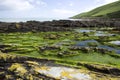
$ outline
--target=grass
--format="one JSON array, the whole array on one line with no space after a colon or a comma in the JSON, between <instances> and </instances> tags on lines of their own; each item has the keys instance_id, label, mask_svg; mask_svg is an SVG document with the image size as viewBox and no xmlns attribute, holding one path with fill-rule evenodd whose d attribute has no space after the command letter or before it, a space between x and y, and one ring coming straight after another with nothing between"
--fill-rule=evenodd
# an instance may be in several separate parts
<instances>
[{"instance_id":1,"label":"grass","mask_svg":"<svg viewBox=\"0 0 120 80\"><path fill-rule=\"evenodd\" d=\"M103 6L101 6L92 10L88 12L82 13L72 17L73 18L92 18L97 17L110 18L119 18L120 16L119 12L120 14L120 7L119 9L120 5L120 1L117 1Z\"/></svg>"},{"instance_id":2,"label":"grass","mask_svg":"<svg viewBox=\"0 0 120 80\"><path fill-rule=\"evenodd\" d=\"M15 51L9 52L8 52L9 54L25 56L33 57L38 58L54 60L59 61L57 62L63 61L64 63L69 65L69 64L73 65L78 63L81 62L98 63L103 64L107 64L116 66L120 66L120 57L117 58L109 55L109 53L107 54L102 54L98 52L92 52L94 51L87 52L87 53L80 50L75 51L69 50L69 46L70 46L76 43L74 42L78 37L80 41L85 40L94 39L100 41L98 40L102 40L101 39L95 36L89 36L84 37L82 33L70 32L43 32L35 33L30 32L26 33L0 33L1 44L11 45L11 47L6 47L5 49L9 48L10 49L15 49ZM60 51L56 50L45 50L44 52L40 52L39 47L46 46L53 46L59 43L63 42L65 41L67 41L59 46L61 46L61 50ZM68 55L70 54L63 56L59 56L58 53L63 51L74 52L78 54L72 55ZM120 36L118 35L119 36L110 37L108 41L115 40L119 40ZM49 34L53 34L51 35L58 38L49 38ZM89 43L90 46L97 46L92 43ZM114 53L111 55L119 56ZM114 46L117 48L119 48L119 46ZM94 33L89 33L92 34ZM104 43L103 41L102 43Z\"/></svg>"}]
</instances>

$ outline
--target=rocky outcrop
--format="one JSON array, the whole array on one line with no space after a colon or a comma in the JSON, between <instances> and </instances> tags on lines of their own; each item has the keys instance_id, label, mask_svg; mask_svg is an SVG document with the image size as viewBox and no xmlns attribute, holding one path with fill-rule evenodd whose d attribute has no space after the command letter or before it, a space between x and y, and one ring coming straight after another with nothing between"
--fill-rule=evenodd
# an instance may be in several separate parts
<instances>
[{"instance_id":1,"label":"rocky outcrop","mask_svg":"<svg viewBox=\"0 0 120 80\"><path fill-rule=\"evenodd\" d=\"M33 21L29 21L24 23L23 22L17 23L10 23L0 22L0 32L25 32L32 31L33 32L42 31L46 32L47 31L64 31L71 30L63 27L56 27L58 26L55 27L48 24L51 24L51 22L43 22Z\"/></svg>"},{"instance_id":2,"label":"rocky outcrop","mask_svg":"<svg viewBox=\"0 0 120 80\"><path fill-rule=\"evenodd\" d=\"M46 50L61 50L60 46L41 46L43 47L39 47L40 52L44 52Z\"/></svg>"},{"instance_id":3,"label":"rocky outcrop","mask_svg":"<svg viewBox=\"0 0 120 80\"><path fill-rule=\"evenodd\" d=\"M106 74L114 75L119 76L120 76L120 69L116 67L107 66L98 64L82 64L83 66L92 71L99 72ZM81 65L79 62L78 65Z\"/></svg>"},{"instance_id":4,"label":"rocky outcrop","mask_svg":"<svg viewBox=\"0 0 120 80\"><path fill-rule=\"evenodd\" d=\"M46 75L42 74L39 73L35 71L35 68L39 66L42 66L37 62L36 61L42 62L41 63L43 62L45 64L44 62L48 62L48 60L44 60L42 61L34 58L20 57L17 56L4 53L0 53L0 80L18 80L16 79L25 80L55 80L55 79Z\"/></svg>"},{"instance_id":5,"label":"rocky outcrop","mask_svg":"<svg viewBox=\"0 0 120 80\"><path fill-rule=\"evenodd\" d=\"M55 66L57 67L58 65L59 67L63 65L57 64L56 64L54 60L45 59L41 59L29 57L25 57L19 56L3 53L0 52L0 80L15 80L19 79L24 80L22 79L27 80L57 80L53 77L48 76L50 75L46 75L44 74L39 72L39 70L49 69L48 68L43 66ZM96 72L96 73L94 73L94 74L99 75L97 74L95 74L97 73L100 73L101 75L101 76L97 78L100 78L108 75L110 78L110 76L114 77L113 76L118 78L120 75L120 69L116 67L110 66L99 64L95 64L83 63L79 62L76 64L76 68L78 66L83 66L90 70L90 74L93 74L92 70L93 71ZM104 78L103 80L105 80Z\"/></svg>"},{"instance_id":6,"label":"rocky outcrop","mask_svg":"<svg viewBox=\"0 0 120 80\"><path fill-rule=\"evenodd\" d=\"M64 31L71 30L71 28L86 27L108 27L112 26L110 27L116 27L114 28L120 29L119 27L120 25L120 21L110 20L80 20L82 21L78 20L80 21L68 20L55 20L51 21L47 21L43 22L35 21L29 21L25 22L13 23L0 22L0 32L26 32L30 31L34 32L41 31Z\"/></svg>"}]
</instances>

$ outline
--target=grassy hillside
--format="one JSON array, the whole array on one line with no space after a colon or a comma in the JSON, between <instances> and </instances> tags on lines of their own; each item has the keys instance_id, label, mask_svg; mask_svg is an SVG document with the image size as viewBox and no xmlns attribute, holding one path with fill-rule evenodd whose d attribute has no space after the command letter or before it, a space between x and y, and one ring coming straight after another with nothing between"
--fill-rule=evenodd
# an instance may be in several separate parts
<instances>
[{"instance_id":1,"label":"grassy hillside","mask_svg":"<svg viewBox=\"0 0 120 80\"><path fill-rule=\"evenodd\" d=\"M71 18L77 18L75 19L82 18L92 18L97 17L110 18L120 18L120 0L115 2L99 7L94 9L88 12L82 13L74 16Z\"/></svg>"}]
</instances>

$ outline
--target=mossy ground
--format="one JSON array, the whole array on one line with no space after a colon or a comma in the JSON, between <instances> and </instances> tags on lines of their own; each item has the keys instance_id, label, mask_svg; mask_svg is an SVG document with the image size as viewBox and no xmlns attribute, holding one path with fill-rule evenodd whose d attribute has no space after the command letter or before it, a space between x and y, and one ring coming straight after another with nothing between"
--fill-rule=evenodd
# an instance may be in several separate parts
<instances>
[{"instance_id":1,"label":"mossy ground","mask_svg":"<svg viewBox=\"0 0 120 80\"><path fill-rule=\"evenodd\" d=\"M86 36L82 33L80 33L72 31L67 31L65 32L40 32L34 33L30 32L24 33L17 33L19 32L13 33L0 33L0 40L1 40L0 44L3 45L10 45L10 47L6 47L1 49L1 51L6 52L10 54L14 54L17 55L33 57L38 58L54 60L61 62L64 61L64 63L70 65L68 64L73 65L79 62L83 62L94 63L104 64L116 66L120 67L120 55L115 53L108 52L105 54L104 54L97 52L91 50L87 52L86 51L76 50L70 50L69 47L75 44L75 41L94 40L93 39L98 41L99 43L109 45L114 47L118 49L120 49L120 46L117 46L113 44L109 44L108 42L114 40L120 40L120 35L105 37L104 38L96 36L92 35L95 33L94 32L86 33L93 36ZM42 52L40 51L39 47L48 46L58 46L58 45L60 46L60 50L55 49L51 50L46 50ZM69 53L72 52L76 53L74 54L64 54L61 56L57 54L65 51ZM98 44L96 45L92 43L89 43L89 46L97 46ZM111 54L113 55L115 56L111 56ZM118 57L113 57L116 56Z\"/></svg>"}]
</instances>

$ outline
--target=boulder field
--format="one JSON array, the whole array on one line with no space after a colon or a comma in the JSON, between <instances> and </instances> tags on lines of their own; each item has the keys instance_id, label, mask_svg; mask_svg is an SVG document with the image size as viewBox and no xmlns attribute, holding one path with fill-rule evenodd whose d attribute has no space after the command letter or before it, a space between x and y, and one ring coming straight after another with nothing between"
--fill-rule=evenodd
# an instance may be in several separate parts
<instances>
[{"instance_id":1,"label":"boulder field","mask_svg":"<svg viewBox=\"0 0 120 80\"><path fill-rule=\"evenodd\" d=\"M115 20L54 20L52 21L45 21L43 22L35 21L19 22L18 23L14 22L9 23L7 22L0 22L0 32L26 32L30 31L35 32L42 31L46 32L47 31L68 31L74 28L79 28L84 27L82 28L91 27L100 27L98 28L104 27L102 28L107 27L114 27L116 29L120 29L119 27L120 25L120 21L118 20L119 21Z\"/></svg>"}]
</instances>

